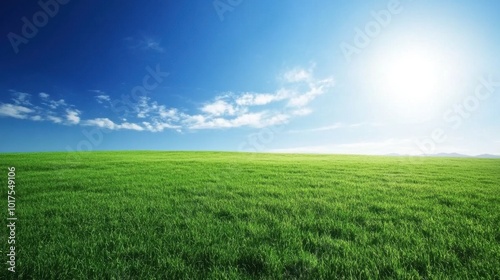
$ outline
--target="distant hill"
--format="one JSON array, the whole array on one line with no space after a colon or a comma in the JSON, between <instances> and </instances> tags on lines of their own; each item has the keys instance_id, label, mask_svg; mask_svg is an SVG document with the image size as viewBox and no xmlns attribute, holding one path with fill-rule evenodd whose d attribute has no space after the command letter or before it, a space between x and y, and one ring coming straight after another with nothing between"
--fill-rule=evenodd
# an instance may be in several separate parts
<instances>
[{"instance_id":1,"label":"distant hill","mask_svg":"<svg viewBox=\"0 0 500 280\"><path fill-rule=\"evenodd\" d=\"M439 154L423 155L418 155L416 156L436 157L442 157L461 158L500 158L500 155L484 154L473 156L463 154L455 153L437 153ZM392 156L396 157L401 156L407 156L409 155L405 155L396 153L389 153L391 154L386 154L386 156Z\"/></svg>"},{"instance_id":2,"label":"distant hill","mask_svg":"<svg viewBox=\"0 0 500 280\"><path fill-rule=\"evenodd\" d=\"M500 158L500 155L484 154L480 154L482 155L477 155L476 158Z\"/></svg>"},{"instance_id":3,"label":"distant hill","mask_svg":"<svg viewBox=\"0 0 500 280\"><path fill-rule=\"evenodd\" d=\"M456 153L437 153L439 154L430 155L428 156L441 157L458 157L460 158L465 157L470 157L472 156Z\"/></svg>"}]
</instances>

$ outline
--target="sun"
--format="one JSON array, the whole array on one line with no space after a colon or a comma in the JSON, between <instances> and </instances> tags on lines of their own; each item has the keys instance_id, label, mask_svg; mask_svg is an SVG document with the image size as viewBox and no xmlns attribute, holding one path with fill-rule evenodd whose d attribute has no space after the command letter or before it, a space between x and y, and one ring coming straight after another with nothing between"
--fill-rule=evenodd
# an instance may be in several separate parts
<instances>
[{"instance_id":1,"label":"sun","mask_svg":"<svg viewBox=\"0 0 500 280\"><path fill-rule=\"evenodd\" d=\"M388 109L399 116L423 119L429 116L440 104L444 98L446 90L446 73L448 72L447 65L436 51L431 51L427 48L410 47L397 50L389 49L382 55L378 57L377 61L371 71L374 71L376 93L383 103L387 105Z\"/></svg>"},{"instance_id":2,"label":"sun","mask_svg":"<svg viewBox=\"0 0 500 280\"><path fill-rule=\"evenodd\" d=\"M416 105L421 105L434 98L438 95L440 72L440 65L428 54L412 51L402 53L393 58L388 60L386 66L382 68L382 77L388 94L399 101L403 101L410 102Z\"/></svg>"}]
</instances>

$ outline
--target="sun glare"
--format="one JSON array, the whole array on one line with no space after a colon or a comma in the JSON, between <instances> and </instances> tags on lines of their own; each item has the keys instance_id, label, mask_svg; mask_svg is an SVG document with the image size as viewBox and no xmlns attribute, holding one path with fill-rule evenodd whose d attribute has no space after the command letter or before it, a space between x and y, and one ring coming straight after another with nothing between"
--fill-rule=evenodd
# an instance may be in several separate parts
<instances>
[{"instance_id":1,"label":"sun glare","mask_svg":"<svg viewBox=\"0 0 500 280\"><path fill-rule=\"evenodd\" d=\"M440 105L450 90L447 76L450 72L449 66L438 52L434 52L426 48L411 47L397 50L390 49L378 57L373 69L375 80L375 86L377 97L395 113L399 116L422 120L428 118Z\"/></svg>"},{"instance_id":2,"label":"sun glare","mask_svg":"<svg viewBox=\"0 0 500 280\"><path fill-rule=\"evenodd\" d=\"M382 70L383 82L389 95L399 101L411 102L416 105L421 105L426 102L435 97L438 92L439 87L440 67L429 55L414 51L401 53L387 62L387 64Z\"/></svg>"}]
</instances>

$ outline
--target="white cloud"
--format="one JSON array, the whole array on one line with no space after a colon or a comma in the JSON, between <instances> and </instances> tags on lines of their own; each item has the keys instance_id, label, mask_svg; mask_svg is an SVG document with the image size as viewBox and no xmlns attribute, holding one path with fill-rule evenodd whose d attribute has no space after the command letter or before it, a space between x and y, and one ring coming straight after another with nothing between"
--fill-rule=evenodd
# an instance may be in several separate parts
<instances>
[{"instance_id":1,"label":"white cloud","mask_svg":"<svg viewBox=\"0 0 500 280\"><path fill-rule=\"evenodd\" d=\"M115 129L116 125L114 122L107 118L95 118L97 119L92 119L83 121L82 124L82 125L87 126L94 126L102 128L113 129Z\"/></svg>"},{"instance_id":2,"label":"white cloud","mask_svg":"<svg viewBox=\"0 0 500 280\"><path fill-rule=\"evenodd\" d=\"M176 109L166 109L165 106L159 106L158 109L158 113L161 118L166 119L170 119L177 120L179 119L178 114L178 110Z\"/></svg>"},{"instance_id":3,"label":"white cloud","mask_svg":"<svg viewBox=\"0 0 500 280\"><path fill-rule=\"evenodd\" d=\"M111 100L109 95L97 95L99 96L95 96L97 102L101 104L105 102L110 102L110 100Z\"/></svg>"},{"instance_id":4,"label":"white cloud","mask_svg":"<svg viewBox=\"0 0 500 280\"><path fill-rule=\"evenodd\" d=\"M158 130L152 125L150 125L152 124L148 122L144 122L142 123L146 130L148 131L155 132L159 132L159 130Z\"/></svg>"},{"instance_id":5,"label":"white cloud","mask_svg":"<svg viewBox=\"0 0 500 280\"><path fill-rule=\"evenodd\" d=\"M230 116L234 115L236 111L234 107L230 104L223 100L216 100L215 102L204 105L201 109L201 111L214 116L228 115Z\"/></svg>"},{"instance_id":6,"label":"white cloud","mask_svg":"<svg viewBox=\"0 0 500 280\"><path fill-rule=\"evenodd\" d=\"M216 96L212 102L206 104L200 108L201 114L194 116L184 115L184 123L191 129L206 129L229 128L245 126L254 127L263 127L288 122L291 117L304 116L312 113L312 109L306 107L310 102L326 92L329 88L333 86L333 79L315 80L311 71L297 68L284 74L287 83L294 83L290 86L286 85L280 88L273 93L265 93L245 92L241 94L229 93ZM280 101L286 102L281 106L282 110L276 110L276 107ZM274 109L270 110L270 106L274 105Z\"/></svg>"},{"instance_id":7,"label":"white cloud","mask_svg":"<svg viewBox=\"0 0 500 280\"><path fill-rule=\"evenodd\" d=\"M173 129L177 130L181 129L181 126L175 125L165 122L159 122L157 121L153 123L148 122L144 122L142 123L147 131L154 132L161 132L165 130L166 129Z\"/></svg>"},{"instance_id":8,"label":"white cloud","mask_svg":"<svg viewBox=\"0 0 500 280\"><path fill-rule=\"evenodd\" d=\"M60 107L66 107L67 105L64 99L61 99L57 101L55 100L48 100L47 98L47 102L42 104L47 106L51 108L52 109L56 109Z\"/></svg>"},{"instance_id":9,"label":"white cloud","mask_svg":"<svg viewBox=\"0 0 500 280\"><path fill-rule=\"evenodd\" d=\"M22 106L10 104L0 104L0 116L17 118L20 119L26 119L30 113L34 112L32 109Z\"/></svg>"},{"instance_id":10,"label":"white cloud","mask_svg":"<svg viewBox=\"0 0 500 280\"><path fill-rule=\"evenodd\" d=\"M195 127L199 126L204 123L205 123L206 119L206 117L202 115L198 114L199 115L189 115L182 113L181 116L182 120L181 121L184 126L189 127Z\"/></svg>"},{"instance_id":11,"label":"white cloud","mask_svg":"<svg viewBox=\"0 0 500 280\"><path fill-rule=\"evenodd\" d=\"M95 90L89 90L89 92L97 93L98 94L104 95L107 94L103 91L98 89L93 89Z\"/></svg>"},{"instance_id":12,"label":"white cloud","mask_svg":"<svg viewBox=\"0 0 500 280\"><path fill-rule=\"evenodd\" d=\"M59 108L63 110L64 112L65 108L66 108L70 106L64 99L54 100L50 98L50 95L44 92L40 92L39 95L39 96L42 100L41 106L42 105L43 105L50 108L50 109L55 110ZM40 109L39 105L38 107L37 105L36 107Z\"/></svg>"},{"instance_id":13,"label":"white cloud","mask_svg":"<svg viewBox=\"0 0 500 280\"><path fill-rule=\"evenodd\" d=\"M12 99L16 105L21 105L28 106L32 105L29 100L31 96L30 94L24 92L20 92L11 90L11 91L14 96L14 98Z\"/></svg>"},{"instance_id":14,"label":"white cloud","mask_svg":"<svg viewBox=\"0 0 500 280\"><path fill-rule=\"evenodd\" d=\"M297 116L304 116L308 115L312 113L312 110L309 108L299 108L301 109L293 110L291 113L292 115Z\"/></svg>"},{"instance_id":15,"label":"white cloud","mask_svg":"<svg viewBox=\"0 0 500 280\"><path fill-rule=\"evenodd\" d=\"M288 122L289 116L285 114L276 113L274 114L267 112L257 112L255 113L248 113L240 115L231 119L221 118L223 117L211 118L207 118L201 115L193 116L189 119L187 127L190 129L211 129L230 128L245 127L243 126L258 128L280 124Z\"/></svg>"},{"instance_id":16,"label":"white cloud","mask_svg":"<svg viewBox=\"0 0 500 280\"><path fill-rule=\"evenodd\" d=\"M137 124L126 122L121 124L117 124L108 118L95 118L97 119L93 119L82 121L82 125L85 126L94 126L105 129L116 130L129 130L142 131L145 129L144 128Z\"/></svg>"},{"instance_id":17,"label":"white cloud","mask_svg":"<svg viewBox=\"0 0 500 280\"><path fill-rule=\"evenodd\" d=\"M160 105L155 101L151 101L151 98L145 96L141 96L138 101L135 108L133 108L136 113L138 118L144 119L146 118L166 120L177 121L179 120L178 111L176 108L168 108L164 105Z\"/></svg>"},{"instance_id":18,"label":"white cloud","mask_svg":"<svg viewBox=\"0 0 500 280\"><path fill-rule=\"evenodd\" d=\"M276 114L267 119L262 123L261 123L260 127L263 127L277 125L285 123L287 123L290 118L290 116L286 114Z\"/></svg>"},{"instance_id":19,"label":"white cloud","mask_svg":"<svg viewBox=\"0 0 500 280\"><path fill-rule=\"evenodd\" d=\"M334 85L333 79L327 79L308 83L309 87L308 91L302 94L299 94L291 98L286 106L293 107L302 107L307 105L316 98L320 95L324 94L328 88Z\"/></svg>"},{"instance_id":20,"label":"white cloud","mask_svg":"<svg viewBox=\"0 0 500 280\"><path fill-rule=\"evenodd\" d=\"M64 99L59 99L61 100L55 101L50 102L52 103L52 107L53 106L56 108L60 106L66 106L68 105L65 101Z\"/></svg>"},{"instance_id":21,"label":"white cloud","mask_svg":"<svg viewBox=\"0 0 500 280\"><path fill-rule=\"evenodd\" d=\"M259 127L262 117L263 113L252 113L250 114L245 114L232 119L228 119L217 117L218 118L208 119L208 120L204 117L198 117L198 122L188 127L191 129L205 129L228 128L233 128L237 127L246 126Z\"/></svg>"},{"instance_id":22,"label":"white cloud","mask_svg":"<svg viewBox=\"0 0 500 280\"><path fill-rule=\"evenodd\" d=\"M136 107L135 109L137 113L137 117L140 118L144 118L148 117L149 113L150 112L156 109L157 109L157 104L149 104L149 102L150 98L148 97L143 96L141 97L140 97Z\"/></svg>"},{"instance_id":23,"label":"white cloud","mask_svg":"<svg viewBox=\"0 0 500 280\"><path fill-rule=\"evenodd\" d=\"M264 113L260 112L258 113L250 113L239 116L231 121L232 126L234 127L247 126L256 127L260 127L262 124L262 120Z\"/></svg>"},{"instance_id":24,"label":"white cloud","mask_svg":"<svg viewBox=\"0 0 500 280\"><path fill-rule=\"evenodd\" d=\"M118 128L121 129L129 130L142 131L145 129L139 125L138 124L125 122L120 125L118 125Z\"/></svg>"},{"instance_id":25,"label":"white cloud","mask_svg":"<svg viewBox=\"0 0 500 280\"><path fill-rule=\"evenodd\" d=\"M62 118L50 115L46 117L48 120L53 122L54 123L58 124L63 122Z\"/></svg>"},{"instance_id":26,"label":"white cloud","mask_svg":"<svg viewBox=\"0 0 500 280\"><path fill-rule=\"evenodd\" d=\"M309 132L313 132L326 131L336 130L340 128L344 128L351 127L350 125L339 123L334 124L329 126L320 127L318 128L310 129Z\"/></svg>"},{"instance_id":27,"label":"white cloud","mask_svg":"<svg viewBox=\"0 0 500 280\"><path fill-rule=\"evenodd\" d=\"M286 82L293 83L309 81L312 79L312 75L311 70L307 70L300 68L296 68L286 72L283 76L283 77Z\"/></svg>"},{"instance_id":28,"label":"white cloud","mask_svg":"<svg viewBox=\"0 0 500 280\"><path fill-rule=\"evenodd\" d=\"M66 117L67 121L71 124L78 124L80 121L80 116L79 118L80 111L76 110L67 109L66 112Z\"/></svg>"},{"instance_id":29,"label":"white cloud","mask_svg":"<svg viewBox=\"0 0 500 280\"><path fill-rule=\"evenodd\" d=\"M133 113L132 120L128 121L121 116L113 116L122 121L117 123L108 117L101 117L90 119L82 119L82 113L76 107L67 103L64 99L54 100L46 93L39 93L41 100L39 106L22 106L16 103L29 102L29 94L16 92L15 104L3 104L0 115L21 118L29 118L28 114L32 114L31 120L44 120L56 123L99 127L114 130L129 130L159 132L169 129L180 131L187 129L211 129L245 127L253 127L258 128L286 123L293 118L307 115L313 112L312 108L308 106L310 102L327 91L333 84L333 79L317 80L312 74L312 70L307 70L300 68L296 68L283 75L286 81L284 85L273 92L261 93L256 92L228 93L222 93L199 107L197 112L187 113L184 109L168 107L157 102L146 96L140 97L135 104L130 104ZM89 90L97 94L94 99L105 108L109 108L106 103L111 102L111 97L101 90ZM149 41L149 48L157 47L156 41Z\"/></svg>"},{"instance_id":30,"label":"white cloud","mask_svg":"<svg viewBox=\"0 0 500 280\"><path fill-rule=\"evenodd\" d=\"M276 94L262 93L245 93L238 97L235 102L238 105L243 106L247 106L266 105L273 102L283 100L289 97L290 93L284 89L280 89Z\"/></svg>"},{"instance_id":31,"label":"white cloud","mask_svg":"<svg viewBox=\"0 0 500 280\"><path fill-rule=\"evenodd\" d=\"M70 105L67 104L64 99L56 100L51 100L49 94L41 92L38 95L42 100L39 105L34 105L29 101L31 95L27 93L11 90L12 95L14 96L12 104L1 104L0 109L0 115L10 117L24 119L28 119L35 121L41 121L45 120L60 124L65 120L70 124L77 124L79 121L79 117L80 111L73 109L69 109Z\"/></svg>"}]
</instances>

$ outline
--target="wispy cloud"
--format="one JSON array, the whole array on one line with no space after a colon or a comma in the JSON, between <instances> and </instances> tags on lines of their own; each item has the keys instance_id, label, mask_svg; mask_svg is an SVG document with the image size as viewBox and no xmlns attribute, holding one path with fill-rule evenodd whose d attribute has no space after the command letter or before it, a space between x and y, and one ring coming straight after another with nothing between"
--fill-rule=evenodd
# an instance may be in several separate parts
<instances>
[{"instance_id":1,"label":"wispy cloud","mask_svg":"<svg viewBox=\"0 0 500 280\"><path fill-rule=\"evenodd\" d=\"M100 119L96 122L85 122L86 125L92 125L104 128L116 130L119 129L130 129L140 131L160 132L166 129L172 129L179 130L181 126L173 123L180 121L180 118L185 116L185 114L181 114L177 108L168 108L164 105L159 104L157 101L153 101L150 97L144 96L138 97L137 102L128 105L134 105L134 107L130 108L134 118L137 118L136 123L129 123L122 125L101 125L105 123L111 124L103 119ZM104 96L100 95L95 97L96 101L106 107L112 103L111 97L107 95Z\"/></svg>"},{"instance_id":2,"label":"wispy cloud","mask_svg":"<svg viewBox=\"0 0 500 280\"><path fill-rule=\"evenodd\" d=\"M313 112L312 109L308 108L302 108L298 109L291 111L291 114L295 116L305 116L311 114Z\"/></svg>"},{"instance_id":3,"label":"wispy cloud","mask_svg":"<svg viewBox=\"0 0 500 280\"><path fill-rule=\"evenodd\" d=\"M187 126L191 129L206 129L227 128L244 126L255 127L257 128L285 123L289 121L292 117L303 116L312 113L312 109L307 107L314 99L327 92L334 85L333 78L321 79L316 79L313 74L312 69L308 70L295 68L282 75L287 78L284 86L278 89L273 93L265 93L245 92L240 94L228 93L218 96L211 102L206 103L201 107L202 115L197 118L197 122ZM300 83L299 88L296 83Z\"/></svg>"},{"instance_id":4,"label":"wispy cloud","mask_svg":"<svg viewBox=\"0 0 500 280\"><path fill-rule=\"evenodd\" d=\"M52 109L56 109L62 107L68 107L68 105L64 99L54 100L50 98L50 95L44 92L40 92L42 93L39 93L39 97L40 97L42 101L41 104L46 106Z\"/></svg>"},{"instance_id":5,"label":"wispy cloud","mask_svg":"<svg viewBox=\"0 0 500 280\"><path fill-rule=\"evenodd\" d=\"M192 114L186 113L176 108L169 108L145 96L139 97L131 111L138 120L136 124L147 131L160 132L166 129L180 130L185 129L195 130L206 129L224 129L248 126L257 128L285 123L293 117L304 116L312 113L312 109L307 107L310 102L333 86L333 79L316 79L310 70L302 70L296 69L290 70L291 74L284 73L284 76L289 77L294 83L288 82L282 87L271 93L265 93L247 92L239 93L228 92L215 96L211 101L205 102L198 108L199 112ZM111 103L110 98L107 94L94 96L98 103ZM116 126L109 125L101 127L111 128ZM300 87L296 87L299 82ZM99 123L94 123L97 127Z\"/></svg>"},{"instance_id":6,"label":"wispy cloud","mask_svg":"<svg viewBox=\"0 0 500 280\"><path fill-rule=\"evenodd\" d=\"M245 93L239 96L235 101L236 104L242 106L250 106L265 105L269 104L273 102L284 100L292 96L292 93L285 89L282 89L274 94L266 93Z\"/></svg>"},{"instance_id":7,"label":"wispy cloud","mask_svg":"<svg viewBox=\"0 0 500 280\"><path fill-rule=\"evenodd\" d=\"M394 139L392 138L384 140L371 142L358 142L346 144L323 145L286 148L269 150L269 152L284 153L301 153L344 154L354 154L383 155L393 153L397 153L403 155L417 155L421 154L415 146L412 139Z\"/></svg>"},{"instance_id":8,"label":"wispy cloud","mask_svg":"<svg viewBox=\"0 0 500 280\"><path fill-rule=\"evenodd\" d=\"M209 103L205 105L201 108L201 111L210 115L216 116L227 115L231 116L235 115L236 111L232 104L230 104L227 102L223 100L216 100L215 102Z\"/></svg>"},{"instance_id":9,"label":"wispy cloud","mask_svg":"<svg viewBox=\"0 0 500 280\"><path fill-rule=\"evenodd\" d=\"M323 131L327 131L336 130L336 129L348 127L347 125L341 123L337 123L332 125L315 128L298 130L289 130L288 133L307 133Z\"/></svg>"},{"instance_id":10,"label":"wispy cloud","mask_svg":"<svg viewBox=\"0 0 500 280\"><path fill-rule=\"evenodd\" d=\"M92 92L97 94L101 94L105 95L107 93L103 91L98 89L91 89L93 90L89 90L87 91Z\"/></svg>"},{"instance_id":11,"label":"wispy cloud","mask_svg":"<svg viewBox=\"0 0 500 280\"><path fill-rule=\"evenodd\" d=\"M341 123L339 122L331 125L314 128L298 130L289 130L288 133L305 133L320 132L336 130L346 128L364 127L368 126L372 127L381 126L381 124L375 123L357 123L351 124Z\"/></svg>"},{"instance_id":12,"label":"wispy cloud","mask_svg":"<svg viewBox=\"0 0 500 280\"><path fill-rule=\"evenodd\" d=\"M312 79L311 70L307 70L302 68L295 68L291 70L286 72L283 76L283 77L286 82L293 83L300 82L309 81ZM315 66L311 67L314 68L314 67Z\"/></svg>"},{"instance_id":13,"label":"wispy cloud","mask_svg":"<svg viewBox=\"0 0 500 280\"><path fill-rule=\"evenodd\" d=\"M32 109L22 106L10 104L0 104L0 116L9 117L20 119L24 119L28 118L30 113L35 112Z\"/></svg>"},{"instance_id":14,"label":"wispy cloud","mask_svg":"<svg viewBox=\"0 0 500 280\"><path fill-rule=\"evenodd\" d=\"M113 122L113 121L107 118L95 118L97 119L92 119L83 121L82 124L84 126L94 126L107 129L114 130L131 130L142 131L145 129L137 124L125 122L120 124L117 124Z\"/></svg>"},{"instance_id":15,"label":"wispy cloud","mask_svg":"<svg viewBox=\"0 0 500 280\"><path fill-rule=\"evenodd\" d=\"M153 132L161 132L165 130L166 129L173 129L179 132L180 132L182 127L177 125L173 125L167 122L157 121L159 120L155 120L151 123L152 122L142 122L143 127L148 131Z\"/></svg>"},{"instance_id":16,"label":"wispy cloud","mask_svg":"<svg viewBox=\"0 0 500 280\"><path fill-rule=\"evenodd\" d=\"M144 37L140 39L138 39L134 37L128 37L124 38L124 40L127 44L128 48L133 49L137 49L145 51L153 51L158 53L162 53L166 50L161 46L161 42L159 39L147 36Z\"/></svg>"},{"instance_id":17,"label":"wispy cloud","mask_svg":"<svg viewBox=\"0 0 500 280\"><path fill-rule=\"evenodd\" d=\"M295 68L283 74L286 79L286 83L275 91L266 93L248 92L237 93L227 92L216 96L211 100L203 103L191 113L179 108L168 107L146 96L139 97L132 105L132 118L128 120L113 121L112 118L118 118L113 111L108 117L90 118L83 118L83 112L63 99L53 99L49 93L40 92L34 106L30 101L31 95L27 93L12 92L14 97L11 103L6 104L0 103L0 116L39 121L49 121L57 124L91 126L112 130L127 130L159 132L169 129L178 131L187 130L216 129L225 129L241 127L251 127L258 128L287 123L293 118L310 114L314 111L307 105L319 96L327 92L333 85L333 79L316 79L311 70ZM113 99L102 90L89 90L94 93L96 102L109 109Z\"/></svg>"},{"instance_id":18,"label":"wispy cloud","mask_svg":"<svg viewBox=\"0 0 500 280\"><path fill-rule=\"evenodd\" d=\"M51 115L50 115L46 117L47 119L48 120L53 122L54 123L59 124L63 122L63 119L59 117Z\"/></svg>"},{"instance_id":19,"label":"wispy cloud","mask_svg":"<svg viewBox=\"0 0 500 280\"><path fill-rule=\"evenodd\" d=\"M98 103L102 104L106 102L110 102L111 100L110 96L109 95L105 95L104 94L96 96L95 95L95 99L96 99Z\"/></svg>"},{"instance_id":20,"label":"wispy cloud","mask_svg":"<svg viewBox=\"0 0 500 280\"><path fill-rule=\"evenodd\" d=\"M207 118L203 116L196 116L192 118L187 118L185 122L190 129L209 129L232 128L242 127L245 126L258 128L280 124L287 122L290 116L283 114L272 114L268 112L257 112L255 113L246 113L230 119L218 117L218 118Z\"/></svg>"},{"instance_id":21,"label":"wispy cloud","mask_svg":"<svg viewBox=\"0 0 500 280\"><path fill-rule=\"evenodd\" d=\"M292 107L303 107L307 105L319 96L325 93L327 89L333 85L334 83L333 79L324 79L326 80L321 80L313 82L309 82L309 90L304 93L293 96L288 102L287 106Z\"/></svg>"},{"instance_id":22,"label":"wispy cloud","mask_svg":"<svg viewBox=\"0 0 500 280\"><path fill-rule=\"evenodd\" d=\"M27 93L23 92L16 91L14 90L10 90L13 96L12 101L17 105L23 105L27 106L32 105L30 101L31 95Z\"/></svg>"},{"instance_id":23,"label":"wispy cloud","mask_svg":"<svg viewBox=\"0 0 500 280\"><path fill-rule=\"evenodd\" d=\"M160 41L152 38L145 38L145 39L141 41L142 48L146 50L150 50L162 53L164 52L164 48L160 46Z\"/></svg>"},{"instance_id":24,"label":"wispy cloud","mask_svg":"<svg viewBox=\"0 0 500 280\"><path fill-rule=\"evenodd\" d=\"M49 102L48 103L44 103L42 104L46 105L52 109L56 109L60 107L67 107L67 105L64 99L60 99L58 100L49 100Z\"/></svg>"},{"instance_id":25,"label":"wispy cloud","mask_svg":"<svg viewBox=\"0 0 500 280\"><path fill-rule=\"evenodd\" d=\"M67 121L71 124L78 124L80 121L80 111L75 109L67 109L66 112L66 117Z\"/></svg>"},{"instance_id":26,"label":"wispy cloud","mask_svg":"<svg viewBox=\"0 0 500 280\"><path fill-rule=\"evenodd\" d=\"M0 116L7 117L11 117L21 119L29 119L35 121L48 121L59 124L73 125L79 123L81 111L74 108L74 106L67 104L64 99L60 99L56 100L52 99L48 93L40 92L34 99L32 94L11 90L12 98L13 103L0 103Z\"/></svg>"}]
</instances>

